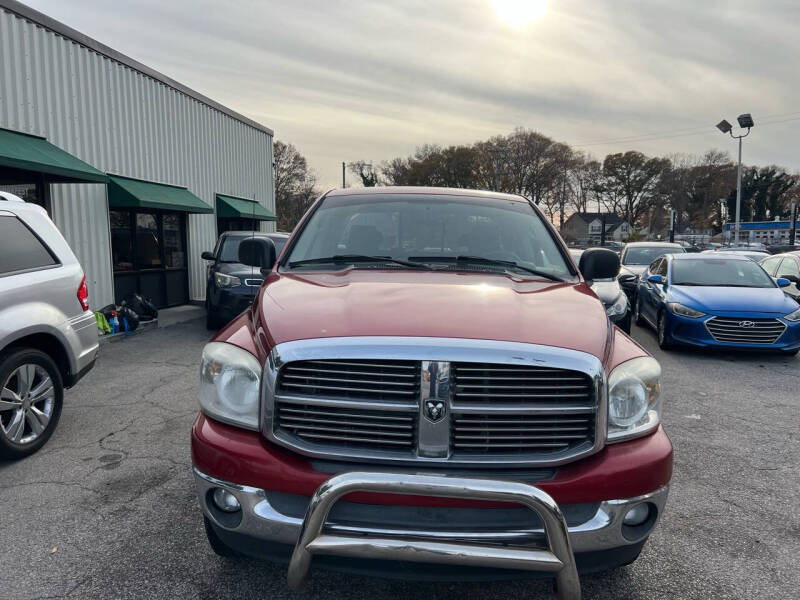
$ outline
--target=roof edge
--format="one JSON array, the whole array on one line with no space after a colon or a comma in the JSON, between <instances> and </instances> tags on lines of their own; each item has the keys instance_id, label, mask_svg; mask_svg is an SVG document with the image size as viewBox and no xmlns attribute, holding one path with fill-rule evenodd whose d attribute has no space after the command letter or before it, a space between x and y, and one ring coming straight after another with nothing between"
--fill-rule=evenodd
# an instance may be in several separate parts
<instances>
[{"instance_id":1,"label":"roof edge","mask_svg":"<svg viewBox=\"0 0 800 600\"><path fill-rule=\"evenodd\" d=\"M53 18L46 15L16 0L0 0L0 8L41 26L63 37L71 40L95 52L124 65L144 75L160 82L240 122L275 137L273 130L241 114L226 107L202 94L98 41Z\"/></svg>"}]
</instances>

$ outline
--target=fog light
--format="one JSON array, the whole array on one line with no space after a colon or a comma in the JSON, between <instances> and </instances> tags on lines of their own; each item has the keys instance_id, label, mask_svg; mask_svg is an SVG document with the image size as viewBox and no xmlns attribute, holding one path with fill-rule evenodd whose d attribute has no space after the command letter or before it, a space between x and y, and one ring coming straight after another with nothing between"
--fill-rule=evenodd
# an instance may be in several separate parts
<instances>
[{"instance_id":1,"label":"fog light","mask_svg":"<svg viewBox=\"0 0 800 600\"><path fill-rule=\"evenodd\" d=\"M222 488L216 488L213 493L213 501L217 508L226 513L233 513L241 509L239 501L233 494Z\"/></svg>"},{"instance_id":2,"label":"fog light","mask_svg":"<svg viewBox=\"0 0 800 600\"><path fill-rule=\"evenodd\" d=\"M630 509L625 515L623 521L623 525L636 526L643 524L648 519L650 512L649 504L645 503L642 503Z\"/></svg>"}]
</instances>

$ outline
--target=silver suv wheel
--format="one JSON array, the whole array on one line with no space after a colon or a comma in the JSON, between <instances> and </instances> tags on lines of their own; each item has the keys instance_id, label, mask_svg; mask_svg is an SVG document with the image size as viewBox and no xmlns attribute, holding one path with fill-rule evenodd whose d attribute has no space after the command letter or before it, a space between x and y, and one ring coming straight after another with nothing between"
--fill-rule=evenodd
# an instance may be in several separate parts
<instances>
[{"instance_id":1,"label":"silver suv wheel","mask_svg":"<svg viewBox=\"0 0 800 600\"><path fill-rule=\"evenodd\" d=\"M46 429L52 416L55 402L55 391L53 383L46 370L37 364L28 363L18 367L8 376L0 389L0 429L7 440L23 445L33 443Z\"/></svg>"},{"instance_id":2,"label":"silver suv wheel","mask_svg":"<svg viewBox=\"0 0 800 600\"><path fill-rule=\"evenodd\" d=\"M57 426L63 405L64 389L61 373L53 358L40 350L32 348L20 348L0 352L0 458L20 458L32 454L45 444Z\"/></svg>"}]
</instances>

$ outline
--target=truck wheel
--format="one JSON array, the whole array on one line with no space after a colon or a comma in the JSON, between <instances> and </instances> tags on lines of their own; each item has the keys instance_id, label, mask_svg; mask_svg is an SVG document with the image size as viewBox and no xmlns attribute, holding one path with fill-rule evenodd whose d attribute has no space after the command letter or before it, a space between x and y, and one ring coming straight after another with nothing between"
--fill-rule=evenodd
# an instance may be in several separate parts
<instances>
[{"instance_id":1,"label":"truck wheel","mask_svg":"<svg viewBox=\"0 0 800 600\"><path fill-rule=\"evenodd\" d=\"M240 557L241 554L224 543L214 531L208 518L204 516L204 525L205 531L209 544L216 555L227 558Z\"/></svg>"},{"instance_id":2,"label":"truck wheel","mask_svg":"<svg viewBox=\"0 0 800 600\"><path fill-rule=\"evenodd\" d=\"M23 348L0 354L0 457L18 459L32 454L44 445L52 434L59 420L63 403L63 384L60 372L52 359L45 353L35 349Z\"/></svg>"}]
</instances>

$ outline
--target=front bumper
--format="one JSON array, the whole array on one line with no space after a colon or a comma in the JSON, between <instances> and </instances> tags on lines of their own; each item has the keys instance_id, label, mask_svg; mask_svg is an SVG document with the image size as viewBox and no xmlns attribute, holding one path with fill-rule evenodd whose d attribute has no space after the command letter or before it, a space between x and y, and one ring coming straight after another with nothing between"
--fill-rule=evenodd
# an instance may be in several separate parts
<instances>
[{"instance_id":1,"label":"front bumper","mask_svg":"<svg viewBox=\"0 0 800 600\"><path fill-rule=\"evenodd\" d=\"M791 351L800 347L800 322L790 322L778 316L772 314L750 313L741 314L729 313L721 313L717 315L710 315L696 319L686 317L667 311L669 332L673 341L685 345L700 347L722 347L731 349L750 350ZM742 343L722 342L715 339L710 333L705 323L715 316L740 318L744 320L752 318L776 318L786 325L785 331L771 344Z\"/></svg>"},{"instance_id":2,"label":"front bumper","mask_svg":"<svg viewBox=\"0 0 800 600\"><path fill-rule=\"evenodd\" d=\"M282 512L275 506L281 503L287 504L283 498L266 490L220 480L203 473L195 468L194 475L198 498L205 516L218 528L260 540L293 546L298 542L304 521L303 517ZM563 505L559 508L565 519L573 552L580 553L614 549L639 543L651 532L665 507L669 486L664 486L652 492L631 498L608 500L591 504L592 510L587 512L587 505ZM341 511L333 510L325 531L348 535L429 538L445 542L477 542L523 546L542 546L545 542L545 530L541 521L533 516L528 527L500 528L486 527L480 520L480 513L496 511L504 509L472 509L473 528L460 524L457 529L413 527L411 520L405 527L394 523L380 524L376 522L359 524L351 518L357 503L343 501L335 508L344 507ZM211 498L213 489L220 487L235 495L243 509L234 517L217 509ZM624 515L633 507L644 502L652 504L654 509L652 517L641 528L623 526ZM512 489L517 482L489 480L502 489ZM461 481L483 481L441 476L423 476L429 479ZM393 473L376 474L393 481L401 481L404 477ZM493 515L487 515L486 523L497 522ZM462 494L454 497L465 498L474 497L462 490ZM415 512L419 514L418 510L408 510L409 517ZM525 487L540 490L535 486L521 484ZM368 504L364 512L371 513ZM397 489L392 493L404 493ZM273 496L279 500L270 502Z\"/></svg>"}]
</instances>

